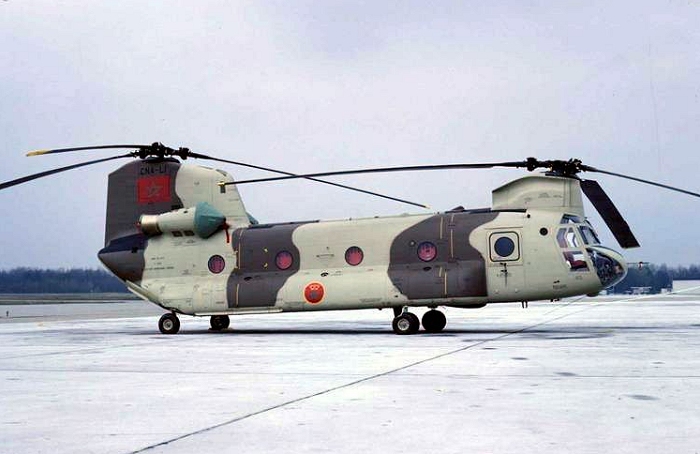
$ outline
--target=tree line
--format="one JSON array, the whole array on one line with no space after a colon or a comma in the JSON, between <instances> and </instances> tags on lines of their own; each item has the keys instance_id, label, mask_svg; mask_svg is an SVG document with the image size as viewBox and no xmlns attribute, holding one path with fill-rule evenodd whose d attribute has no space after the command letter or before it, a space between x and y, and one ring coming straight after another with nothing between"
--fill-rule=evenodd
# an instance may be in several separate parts
<instances>
[{"instance_id":1,"label":"tree line","mask_svg":"<svg viewBox=\"0 0 700 454\"><path fill-rule=\"evenodd\" d=\"M127 292L125 285L116 277L104 270L98 269L40 269L23 267L6 270L0 270L0 293L116 293Z\"/></svg>"},{"instance_id":2,"label":"tree line","mask_svg":"<svg viewBox=\"0 0 700 454\"><path fill-rule=\"evenodd\" d=\"M664 264L659 266L645 263L640 266L636 266L632 263L624 280L611 289L615 293L626 293L631 292L633 287L649 287L651 293L658 293L665 289L671 289L673 280L700 280L700 265L670 267Z\"/></svg>"},{"instance_id":3,"label":"tree line","mask_svg":"<svg viewBox=\"0 0 700 454\"><path fill-rule=\"evenodd\" d=\"M0 293L98 293L127 292L125 285L118 279L106 271L99 269L40 269L23 267L6 270L0 270ZM650 287L652 293L659 293L663 289L671 289L673 279L689 279L700 280L700 265L669 267L665 265L644 264L640 267L631 265L626 278L611 290L615 293L622 293L631 292L633 287Z\"/></svg>"}]
</instances>

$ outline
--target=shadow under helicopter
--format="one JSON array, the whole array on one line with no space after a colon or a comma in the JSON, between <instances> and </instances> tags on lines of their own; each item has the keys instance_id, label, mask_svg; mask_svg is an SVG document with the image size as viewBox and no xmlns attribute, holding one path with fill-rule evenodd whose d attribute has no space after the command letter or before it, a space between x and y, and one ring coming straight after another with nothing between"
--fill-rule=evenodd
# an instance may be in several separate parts
<instances>
[{"instance_id":1,"label":"shadow under helicopter","mask_svg":"<svg viewBox=\"0 0 700 454\"><path fill-rule=\"evenodd\" d=\"M115 330L101 330L97 328L47 329L42 331L42 335L66 337L75 341L94 337L96 334L103 335L119 334L134 337L146 336L155 339L175 339L182 336L200 336L204 335L235 336L257 335L274 336L382 336L397 338L389 326L375 324L335 323L331 326L303 325L281 327L277 326L263 327L232 327L219 331L201 325L188 327L185 323L179 333L173 336L163 335L154 330L132 325L121 327ZM682 324L637 325L615 324L588 326L572 326L548 328L542 325L532 326L507 326L487 328L447 327L440 333L428 333L422 330L408 338L424 337L461 338L461 342L478 342L495 341L501 338L529 340L564 340L612 338L617 335L634 333L638 334L671 333L678 331L680 334L695 330L700 327L698 323ZM0 335L13 336L22 335L26 336L27 332L10 330Z\"/></svg>"},{"instance_id":2,"label":"shadow under helicopter","mask_svg":"<svg viewBox=\"0 0 700 454\"><path fill-rule=\"evenodd\" d=\"M596 325L595 327L557 328L550 329L539 327L530 328L526 327L494 328L447 328L440 333L428 333L420 330L417 334L407 337L450 337L479 336L462 339L463 342L473 342L494 341L507 336L509 339L540 340L563 340L612 338L617 334L635 332L640 333L651 333L658 332L660 328L664 331L686 331L698 325L656 326L648 326L620 325L602 326ZM358 326L312 327L305 326L301 327L239 328L233 327L218 331L207 328L182 329L176 336L226 335L263 335L267 336L290 335L306 336L311 335L335 335L339 336L358 335L383 336L396 336L389 328L370 326L366 327ZM135 332L126 330L120 333L139 336L143 335L162 338L162 335L156 335L151 331L143 331Z\"/></svg>"}]
</instances>

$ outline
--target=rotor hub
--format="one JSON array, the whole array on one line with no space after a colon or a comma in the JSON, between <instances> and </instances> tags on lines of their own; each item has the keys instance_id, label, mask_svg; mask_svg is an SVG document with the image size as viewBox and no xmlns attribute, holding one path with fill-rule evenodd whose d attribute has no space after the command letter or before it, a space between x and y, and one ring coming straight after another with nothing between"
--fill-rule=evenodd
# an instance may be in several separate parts
<instances>
[{"instance_id":1,"label":"rotor hub","mask_svg":"<svg viewBox=\"0 0 700 454\"><path fill-rule=\"evenodd\" d=\"M139 147L139 148L135 155L141 159L145 159L151 157L159 158L161 159L166 157L175 156L185 160L190 156L190 152L189 148L181 147L177 149L166 146L159 142L155 142L148 146Z\"/></svg>"},{"instance_id":2,"label":"rotor hub","mask_svg":"<svg viewBox=\"0 0 700 454\"><path fill-rule=\"evenodd\" d=\"M533 157L529 157L526 161L526 167L528 171L533 171L540 168L548 169L548 174L557 176L572 177L583 171L592 169L583 165L581 159L557 160L551 160L541 161Z\"/></svg>"}]
</instances>

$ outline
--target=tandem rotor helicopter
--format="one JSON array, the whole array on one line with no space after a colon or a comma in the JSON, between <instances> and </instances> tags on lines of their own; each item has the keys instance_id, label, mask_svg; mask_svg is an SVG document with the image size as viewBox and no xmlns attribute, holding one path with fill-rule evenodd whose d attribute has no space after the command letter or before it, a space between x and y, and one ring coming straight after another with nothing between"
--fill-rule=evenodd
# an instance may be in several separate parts
<instances>
[{"instance_id":1,"label":"tandem rotor helicopter","mask_svg":"<svg viewBox=\"0 0 700 454\"><path fill-rule=\"evenodd\" d=\"M162 334L176 334L180 328L178 314L209 317L212 330L225 330L230 324L229 315L309 311L393 308L393 331L398 334L415 334L422 327L429 333L441 332L447 320L438 307L481 308L490 303L523 302L597 293L623 279L628 269L623 255L602 244L584 212L582 194L588 197L623 249L640 246L624 219L597 181L578 178L582 172L607 174L699 197L697 193L584 165L580 160L538 160L530 157L524 161L378 168L296 175L291 173L195 153L186 148L175 149L156 143L149 145L107 145L35 151L28 156L98 149L136 149L128 153L49 170L0 184L0 190L71 169L117 159L137 158L109 174L104 248L97 254L102 263L136 295L169 311L157 323ZM303 178L419 206L412 202L320 179L334 175L450 169L488 169L498 167L544 169L544 173L521 177L492 191L492 207L484 209L459 208L437 213L344 220L260 224L247 213L236 185ZM243 166L282 174L272 178L238 181L222 170L179 162L191 158ZM421 320L408 309L413 307L429 307Z\"/></svg>"}]
</instances>

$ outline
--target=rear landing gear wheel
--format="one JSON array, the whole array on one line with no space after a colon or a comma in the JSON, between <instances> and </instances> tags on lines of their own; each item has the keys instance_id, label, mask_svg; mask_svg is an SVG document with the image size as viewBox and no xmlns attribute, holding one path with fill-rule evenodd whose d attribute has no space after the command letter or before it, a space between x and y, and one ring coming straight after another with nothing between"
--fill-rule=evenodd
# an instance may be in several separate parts
<instances>
[{"instance_id":1,"label":"rear landing gear wheel","mask_svg":"<svg viewBox=\"0 0 700 454\"><path fill-rule=\"evenodd\" d=\"M160 319L158 323L159 329L161 333L166 334L175 334L179 332L180 326L180 322L177 316L173 313L165 313Z\"/></svg>"},{"instance_id":2,"label":"rear landing gear wheel","mask_svg":"<svg viewBox=\"0 0 700 454\"><path fill-rule=\"evenodd\" d=\"M437 333L442 331L446 325L446 319L445 315L441 312L437 310L430 310L423 315L422 320L422 324L426 332L431 333Z\"/></svg>"},{"instance_id":3,"label":"rear landing gear wheel","mask_svg":"<svg viewBox=\"0 0 700 454\"><path fill-rule=\"evenodd\" d=\"M220 331L228 328L230 324L230 318L226 315L213 315L210 319L210 325L212 330L216 331Z\"/></svg>"},{"instance_id":4,"label":"rear landing gear wheel","mask_svg":"<svg viewBox=\"0 0 700 454\"><path fill-rule=\"evenodd\" d=\"M393 319L392 326L395 333L401 335L405 335L414 334L418 332L420 325L419 319L415 314L408 312L404 312Z\"/></svg>"}]
</instances>

